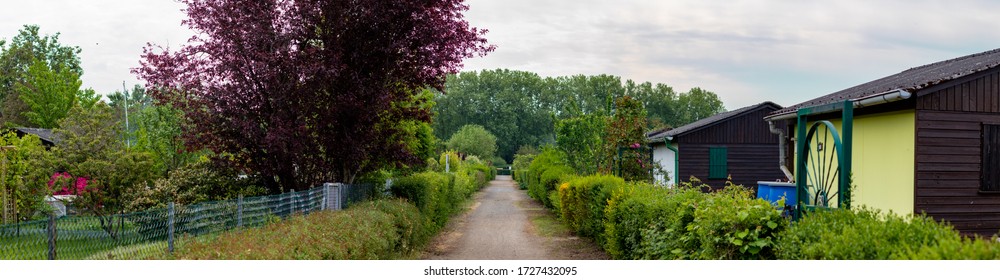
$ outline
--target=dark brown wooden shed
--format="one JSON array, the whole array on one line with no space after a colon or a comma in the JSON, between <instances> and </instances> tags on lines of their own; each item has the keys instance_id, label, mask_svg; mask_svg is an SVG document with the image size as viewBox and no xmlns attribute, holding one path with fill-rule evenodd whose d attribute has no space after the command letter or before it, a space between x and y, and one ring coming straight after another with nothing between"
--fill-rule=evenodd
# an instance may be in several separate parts
<instances>
[{"instance_id":1,"label":"dark brown wooden shed","mask_svg":"<svg viewBox=\"0 0 1000 280\"><path fill-rule=\"evenodd\" d=\"M671 130L657 131L647 134L650 145L654 147L654 158L669 172L672 184L686 181L693 176L713 187L718 188L724 186L728 177L732 178L733 183L754 189L757 181L772 181L785 177L778 168L778 137L770 132L768 123L763 120L764 116L783 107L771 102L757 104L718 114ZM785 129L779 125L777 129Z\"/></svg>"}]
</instances>

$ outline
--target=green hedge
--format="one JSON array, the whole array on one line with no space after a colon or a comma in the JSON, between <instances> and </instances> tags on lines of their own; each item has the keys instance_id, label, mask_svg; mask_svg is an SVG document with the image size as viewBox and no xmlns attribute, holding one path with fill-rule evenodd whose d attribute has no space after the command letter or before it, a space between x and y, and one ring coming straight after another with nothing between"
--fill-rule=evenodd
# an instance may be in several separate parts
<instances>
[{"instance_id":1,"label":"green hedge","mask_svg":"<svg viewBox=\"0 0 1000 280\"><path fill-rule=\"evenodd\" d=\"M449 218L460 210L461 203L483 187L491 180L482 170L484 165L480 163L453 161L452 164L457 167L450 173L428 171L397 179L393 183L391 191L395 196L404 198L414 203L427 218L428 222L436 226L428 230L435 232L446 224Z\"/></svg>"},{"instance_id":2,"label":"green hedge","mask_svg":"<svg viewBox=\"0 0 1000 280\"><path fill-rule=\"evenodd\" d=\"M781 234L778 243L778 258L785 259L995 259L1000 258L1000 248L990 241L965 239L948 224L937 222L926 216L902 217L892 214L886 214L863 208L852 211L822 211L809 214Z\"/></svg>"},{"instance_id":3,"label":"green hedge","mask_svg":"<svg viewBox=\"0 0 1000 280\"><path fill-rule=\"evenodd\" d=\"M591 237L615 259L1000 259L1000 247L989 239L965 239L951 227L924 216L906 217L880 213L867 209L822 211L809 214L792 224L771 203L754 197L751 192L740 186L730 185L716 192L702 192L703 186L688 183L669 189L644 183L625 182L614 176L569 177L560 187L557 205L564 222L582 236Z\"/></svg>"},{"instance_id":4,"label":"green hedge","mask_svg":"<svg viewBox=\"0 0 1000 280\"><path fill-rule=\"evenodd\" d=\"M740 186L729 186L720 192L706 193L700 192L700 186L672 189L640 183L629 185L615 192L609 200L605 222L605 248L612 257L625 259L773 259L776 235L788 224L779 211L765 201L753 198L752 194Z\"/></svg>"},{"instance_id":5,"label":"green hedge","mask_svg":"<svg viewBox=\"0 0 1000 280\"><path fill-rule=\"evenodd\" d=\"M454 201L453 194L455 178L452 174L433 172L424 172L397 179L392 183L391 192L396 196L406 199L415 204L422 214L425 216L429 223L435 225L434 231L444 226L449 216L453 213L455 206L451 203Z\"/></svg>"},{"instance_id":6,"label":"green hedge","mask_svg":"<svg viewBox=\"0 0 1000 280\"><path fill-rule=\"evenodd\" d=\"M423 219L419 210L410 203L397 199L359 203L344 211L327 211L315 212L307 216L295 216L284 221L257 228L250 228L240 231L226 232L214 238L204 240L191 238L180 246L173 256L178 259L235 259L239 260L314 259L340 260L345 259L395 259L409 256L424 246L430 237L423 229Z\"/></svg>"},{"instance_id":7,"label":"green hedge","mask_svg":"<svg viewBox=\"0 0 1000 280\"><path fill-rule=\"evenodd\" d=\"M687 227L694 219L694 206L708 197L698 190L688 189L665 189L645 184L631 184L615 192L609 200L605 223L606 236L605 249L615 259L685 259L688 253L698 247L695 239L690 238L691 234Z\"/></svg>"},{"instance_id":8,"label":"green hedge","mask_svg":"<svg viewBox=\"0 0 1000 280\"><path fill-rule=\"evenodd\" d=\"M452 173L430 171L413 174L393 181L391 192L402 199L379 200L357 204L343 211L323 211L304 216L298 216L260 228L254 228L239 232L229 232L208 240L193 240L180 248L176 257L182 259L390 259L406 257L423 247L429 239L443 227L451 216L461 210L461 204L495 177L495 170L478 161L461 162L456 154L449 157Z\"/></svg>"},{"instance_id":9,"label":"green hedge","mask_svg":"<svg viewBox=\"0 0 1000 280\"><path fill-rule=\"evenodd\" d=\"M618 177L606 175L594 175L596 176L578 177L574 178L559 186L559 203L561 207L560 215L580 236L593 237L601 243L604 239L605 228L604 224L606 208L613 192L625 186L625 181Z\"/></svg>"},{"instance_id":10,"label":"green hedge","mask_svg":"<svg viewBox=\"0 0 1000 280\"><path fill-rule=\"evenodd\" d=\"M536 156L529 166L527 171L523 172L529 196L543 203L546 207L551 208L554 206L550 198L556 190L556 186L570 176L575 175L575 171L570 168L565 162L564 156L558 151L554 149L546 149L541 153Z\"/></svg>"}]
</instances>

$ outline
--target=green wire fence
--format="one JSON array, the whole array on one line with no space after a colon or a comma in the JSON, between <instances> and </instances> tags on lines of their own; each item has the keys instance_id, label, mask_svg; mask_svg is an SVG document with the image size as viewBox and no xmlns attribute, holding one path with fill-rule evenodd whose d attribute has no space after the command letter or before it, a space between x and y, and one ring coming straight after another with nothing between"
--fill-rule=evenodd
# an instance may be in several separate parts
<instances>
[{"instance_id":1,"label":"green wire fence","mask_svg":"<svg viewBox=\"0 0 1000 280\"><path fill-rule=\"evenodd\" d=\"M276 195L240 198L231 200L205 202L189 205L170 204L165 208L102 217L92 216L52 216L48 219L0 225L0 259L40 260L45 259L142 259L163 258L171 253L180 238L195 238L246 227L256 227L286 218L296 213L307 214L315 211L343 209L351 203L368 199L379 191L374 184L324 184L323 186L300 192L292 192Z\"/></svg>"}]
</instances>

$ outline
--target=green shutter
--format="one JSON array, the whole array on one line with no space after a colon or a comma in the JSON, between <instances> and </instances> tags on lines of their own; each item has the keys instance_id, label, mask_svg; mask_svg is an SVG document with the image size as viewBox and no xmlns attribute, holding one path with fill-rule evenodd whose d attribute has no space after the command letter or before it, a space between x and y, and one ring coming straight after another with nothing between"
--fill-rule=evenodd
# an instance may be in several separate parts
<instances>
[{"instance_id":1,"label":"green shutter","mask_svg":"<svg viewBox=\"0 0 1000 280\"><path fill-rule=\"evenodd\" d=\"M727 159L728 149L725 147L710 147L709 152L709 172L708 179L726 179L728 176L728 172Z\"/></svg>"}]
</instances>

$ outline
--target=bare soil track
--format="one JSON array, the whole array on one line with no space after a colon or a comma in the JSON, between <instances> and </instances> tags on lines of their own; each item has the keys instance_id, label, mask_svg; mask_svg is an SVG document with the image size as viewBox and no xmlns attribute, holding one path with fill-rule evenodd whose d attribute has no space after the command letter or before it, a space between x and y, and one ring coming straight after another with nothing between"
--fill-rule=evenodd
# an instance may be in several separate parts
<instances>
[{"instance_id":1,"label":"bare soil track","mask_svg":"<svg viewBox=\"0 0 1000 280\"><path fill-rule=\"evenodd\" d=\"M454 217L445 229L433 240L422 255L422 259L471 260L522 260L545 259L607 259L607 255L589 240L576 237L558 221L555 216L536 201L529 198L523 190L519 190L516 183L508 176L499 176L475 196L473 201L465 212Z\"/></svg>"}]
</instances>

